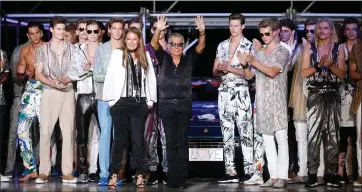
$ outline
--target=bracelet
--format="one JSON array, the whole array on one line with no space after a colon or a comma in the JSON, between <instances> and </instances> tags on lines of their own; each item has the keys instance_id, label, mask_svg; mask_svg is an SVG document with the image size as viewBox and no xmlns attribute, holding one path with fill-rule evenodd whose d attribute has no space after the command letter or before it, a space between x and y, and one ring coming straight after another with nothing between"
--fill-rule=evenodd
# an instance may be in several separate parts
<instances>
[{"instance_id":1,"label":"bracelet","mask_svg":"<svg viewBox=\"0 0 362 192\"><path fill-rule=\"evenodd\" d=\"M204 36L205 34L205 32L201 33L200 32L199 36Z\"/></svg>"},{"instance_id":2,"label":"bracelet","mask_svg":"<svg viewBox=\"0 0 362 192\"><path fill-rule=\"evenodd\" d=\"M313 66L318 73L321 69L321 68L316 65Z\"/></svg>"},{"instance_id":3,"label":"bracelet","mask_svg":"<svg viewBox=\"0 0 362 192\"><path fill-rule=\"evenodd\" d=\"M249 68L249 64L245 64L247 65L242 65L242 67L244 70Z\"/></svg>"}]
</instances>

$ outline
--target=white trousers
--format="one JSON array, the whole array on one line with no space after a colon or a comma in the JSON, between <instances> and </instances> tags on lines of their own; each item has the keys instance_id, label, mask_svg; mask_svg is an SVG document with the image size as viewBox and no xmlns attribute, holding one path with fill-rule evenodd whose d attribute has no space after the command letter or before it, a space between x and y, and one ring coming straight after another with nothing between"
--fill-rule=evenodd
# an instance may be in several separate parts
<instances>
[{"instance_id":1,"label":"white trousers","mask_svg":"<svg viewBox=\"0 0 362 192\"><path fill-rule=\"evenodd\" d=\"M308 125L306 121L294 121L295 130L297 145L297 152L298 158L299 172L296 174L299 176L306 176L308 175L307 160L307 156L308 142L307 138L308 130Z\"/></svg>"},{"instance_id":2,"label":"white trousers","mask_svg":"<svg viewBox=\"0 0 362 192\"><path fill-rule=\"evenodd\" d=\"M299 171L297 175L300 176L307 176L308 174L307 161L307 155L308 143L307 138L308 130L308 126L307 122L303 121L296 121L295 120L294 125L296 129L296 138L298 149L298 159ZM317 175L319 177L324 177L325 173L324 156L323 142L321 142L320 151L320 164L318 168Z\"/></svg>"},{"instance_id":3,"label":"white trousers","mask_svg":"<svg viewBox=\"0 0 362 192\"><path fill-rule=\"evenodd\" d=\"M269 135L263 134L263 137L266 155L268 163L268 168L270 176L270 178L277 179L288 179L289 154L288 147L288 137L287 130L279 130L274 133L274 135ZM278 145L278 153L276 148L275 137Z\"/></svg>"}]
</instances>

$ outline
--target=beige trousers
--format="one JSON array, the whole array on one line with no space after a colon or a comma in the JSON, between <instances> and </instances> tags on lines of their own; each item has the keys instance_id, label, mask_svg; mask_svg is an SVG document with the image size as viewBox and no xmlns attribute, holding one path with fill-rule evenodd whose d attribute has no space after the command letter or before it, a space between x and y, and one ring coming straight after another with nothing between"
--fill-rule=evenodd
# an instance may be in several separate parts
<instances>
[{"instance_id":1,"label":"beige trousers","mask_svg":"<svg viewBox=\"0 0 362 192\"><path fill-rule=\"evenodd\" d=\"M63 141L62 160L62 171L63 175L72 174L73 168L73 160L74 138L74 129L75 107L75 101L73 88L69 91L65 92L53 89L44 89L40 105L40 113L42 117L40 120L40 162L39 173L42 174L49 175L51 170L50 149L50 142L52 133L56 122L59 117L59 123L62 134Z\"/></svg>"}]
</instances>

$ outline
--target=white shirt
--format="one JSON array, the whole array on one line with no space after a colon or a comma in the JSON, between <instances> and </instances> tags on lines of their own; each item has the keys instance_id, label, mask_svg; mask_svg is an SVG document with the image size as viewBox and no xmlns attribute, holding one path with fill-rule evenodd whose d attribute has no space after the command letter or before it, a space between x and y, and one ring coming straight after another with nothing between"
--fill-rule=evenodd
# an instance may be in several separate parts
<instances>
[{"instance_id":1,"label":"white shirt","mask_svg":"<svg viewBox=\"0 0 362 192\"><path fill-rule=\"evenodd\" d=\"M85 76L85 78L81 80L77 81L77 94L89 94L93 92L93 77L91 76ZM88 58L86 53L88 50L87 45L88 47L88 43L83 43L85 44L80 45L80 49L82 49L86 58ZM93 71L93 64L90 70Z\"/></svg>"},{"instance_id":2,"label":"white shirt","mask_svg":"<svg viewBox=\"0 0 362 192\"><path fill-rule=\"evenodd\" d=\"M229 49L231 41L231 38L228 39L221 42L218 46L216 56L219 60L220 63L224 61L228 61L229 60L229 56L232 56L230 63L231 66L238 69L242 69L242 66L239 61L237 57L237 52L239 51L242 53L252 53L252 42L250 41L244 37L242 37L234 53L229 54ZM238 84L243 84L247 87L248 83L244 77L233 73L228 73L225 75L221 76L222 82L221 87L225 86L230 87L234 87Z\"/></svg>"},{"instance_id":3,"label":"white shirt","mask_svg":"<svg viewBox=\"0 0 362 192\"><path fill-rule=\"evenodd\" d=\"M126 97L126 75L127 71L125 67L124 68L122 63L123 59L123 51L115 48L112 52L104 83L102 100L107 101L111 107L122 97ZM146 55L148 63L148 69L147 74L141 67L142 80L142 84L141 97L146 97L148 107L152 107L154 102L157 102L157 85L155 73L153 67L150 56L148 52L146 52Z\"/></svg>"}]
</instances>

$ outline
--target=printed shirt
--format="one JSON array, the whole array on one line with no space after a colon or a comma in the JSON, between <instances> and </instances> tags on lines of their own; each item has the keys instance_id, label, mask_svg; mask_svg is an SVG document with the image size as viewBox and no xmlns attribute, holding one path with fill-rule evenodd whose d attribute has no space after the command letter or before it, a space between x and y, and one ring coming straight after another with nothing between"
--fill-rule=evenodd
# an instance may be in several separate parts
<instances>
[{"instance_id":1,"label":"printed shirt","mask_svg":"<svg viewBox=\"0 0 362 192\"><path fill-rule=\"evenodd\" d=\"M229 72L225 75L221 76L222 82L220 85L219 90L220 90L241 85L248 86L248 83L246 79L242 76L234 74ZM231 66L237 69L242 69L242 66L237 57L237 52L239 51L242 53L249 52L247 53L252 53L252 44L249 40L244 37L240 40L240 41L235 51L231 60ZM230 39L225 40L219 44L217 49L216 56L221 64L224 61L228 61L229 59L229 49L231 41L231 37Z\"/></svg>"}]
</instances>

